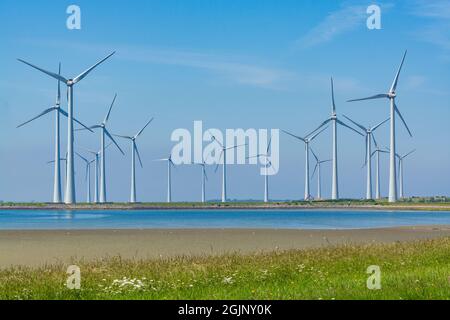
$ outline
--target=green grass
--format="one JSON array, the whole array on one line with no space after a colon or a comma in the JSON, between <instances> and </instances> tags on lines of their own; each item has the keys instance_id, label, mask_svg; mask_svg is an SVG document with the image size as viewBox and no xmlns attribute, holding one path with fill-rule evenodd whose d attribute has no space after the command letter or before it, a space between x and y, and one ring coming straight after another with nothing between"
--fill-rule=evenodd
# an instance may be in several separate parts
<instances>
[{"instance_id":1,"label":"green grass","mask_svg":"<svg viewBox=\"0 0 450 320\"><path fill-rule=\"evenodd\" d=\"M248 255L231 254L217 257L204 257L194 258L182 257L166 260L131 261L114 258L88 263L80 261L75 263L81 267L81 290L70 290L65 287L66 275L64 265L50 265L39 269L17 268L0 271L0 299L7 299L450 299L450 237L441 239L383 245L348 246ZM377 265L381 267L382 275L382 290L368 290L366 286L367 277L366 270L369 265ZM136 281L121 281L125 277ZM139 281L143 284L140 288Z\"/></svg>"}]
</instances>

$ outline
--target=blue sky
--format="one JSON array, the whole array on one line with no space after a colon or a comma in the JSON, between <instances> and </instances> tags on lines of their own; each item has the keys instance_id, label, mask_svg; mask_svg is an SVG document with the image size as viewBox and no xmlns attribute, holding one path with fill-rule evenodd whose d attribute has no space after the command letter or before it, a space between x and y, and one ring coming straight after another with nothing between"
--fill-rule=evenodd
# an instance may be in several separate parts
<instances>
[{"instance_id":1,"label":"blue sky","mask_svg":"<svg viewBox=\"0 0 450 320\"><path fill-rule=\"evenodd\" d=\"M416 148L418 152L405 161L406 194L411 195L450 194L450 149L448 140L450 133L450 1L406 1L384 2L350 1L100 1L46 1L32 2L4 0L0 3L2 49L0 55L0 199L19 201L50 201L52 193L52 167L46 164L53 156L53 117L49 116L21 129L15 126L54 104L56 84L54 80L17 62L17 57L54 71L61 60L64 75L75 76L111 51L118 51L114 57L96 70L75 88L76 116L90 125L102 120L114 95L118 94L117 104L111 116L111 131L122 134L133 134L153 115L156 119L139 142L145 169L138 169L138 199L142 201L161 201L165 199L165 166L151 160L167 155L174 144L170 140L171 131L178 128L192 129L194 120L202 120L206 128L281 128L304 136L330 114L330 75L335 78L338 113L345 114L366 125L374 125L389 116L387 100L350 104L345 100L388 91L404 50L409 50L398 88L398 105L415 135L410 139L402 126L398 125L398 149L402 154ZM271 197L278 199L295 199L303 196L304 162L304 147L283 134L280 140L281 155L279 175L271 178ZM342 197L364 197L365 172L361 167L364 157L364 140L345 129L339 129L340 184ZM229 172L229 198L260 199L263 193L263 180L257 166L231 166ZM130 154L123 156L111 148L108 161L109 200L126 201L129 195ZM197 167L182 166L173 172L174 200L197 200L200 196L200 172ZM366 26L366 7L375 3L382 8L382 30L369 30ZM71 4L79 5L82 13L82 30L66 29L66 8ZM331 132L327 132L315 141L313 147L324 159L331 156ZM220 176L210 168L207 197L217 199L220 194ZM99 148L99 135L79 134L77 141L78 147ZM85 198L82 163L77 162L77 190L80 201ZM323 171L323 192L327 197L330 192L330 167L325 165ZM387 194L387 158L382 161L382 193ZM388 126L376 134L381 145L388 145ZM63 123L63 150L65 146L65 123ZM128 143L121 141L121 145L128 151Z\"/></svg>"}]
</instances>

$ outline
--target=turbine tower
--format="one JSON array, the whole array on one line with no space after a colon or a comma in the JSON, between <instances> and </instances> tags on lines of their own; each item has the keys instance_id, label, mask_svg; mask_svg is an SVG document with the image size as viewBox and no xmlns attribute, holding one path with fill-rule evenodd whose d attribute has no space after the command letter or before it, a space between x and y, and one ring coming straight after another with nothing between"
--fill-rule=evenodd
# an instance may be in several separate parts
<instances>
[{"instance_id":1,"label":"turbine tower","mask_svg":"<svg viewBox=\"0 0 450 320\"><path fill-rule=\"evenodd\" d=\"M191 163L200 166L202 170L201 179L201 193L202 191L201 198L201 202L204 203L206 202L206 182L208 179L208 177L206 171L206 165L207 165L205 160L201 160L203 161L200 163Z\"/></svg>"},{"instance_id":2,"label":"turbine tower","mask_svg":"<svg viewBox=\"0 0 450 320\"><path fill-rule=\"evenodd\" d=\"M330 122L332 123L332 158L332 200L339 200L339 193L338 170L338 145L337 130L338 124L347 128L355 132L360 135L362 135L361 133L346 124L338 119L336 109L335 99L334 94L334 82L332 77L331 80L331 96L332 110L331 117L323 122L317 129L312 132L315 132Z\"/></svg>"},{"instance_id":3,"label":"turbine tower","mask_svg":"<svg viewBox=\"0 0 450 320\"><path fill-rule=\"evenodd\" d=\"M95 162L96 161L95 159L90 161L88 160L84 157L79 154L80 153L75 152L77 156L85 162L86 166L86 172L85 179L87 187L87 192L86 203L91 203L91 196L90 183L91 179L90 168L91 164Z\"/></svg>"},{"instance_id":4,"label":"turbine tower","mask_svg":"<svg viewBox=\"0 0 450 320\"><path fill-rule=\"evenodd\" d=\"M220 163L223 156L222 171L222 197L221 202L223 203L227 202L227 187L226 183L227 179L226 171L227 163L227 151L233 149L235 149L242 146L246 146L248 144L244 144L230 147L225 147L221 142L217 140L215 136L210 133L214 142L215 140L219 145L221 149L221 154L220 152L219 160L216 167L215 172L217 172Z\"/></svg>"},{"instance_id":5,"label":"turbine tower","mask_svg":"<svg viewBox=\"0 0 450 320\"><path fill-rule=\"evenodd\" d=\"M410 136L412 137L411 132L406 123L395 102L396 96L396 91L400 74L406 57L407 51L405 51L401 63L395 76L394 80L390 89L388 93L382 94L378 94L370 97L359 99L354 99L347 101L350 102L368 100L379 99L386 98L390 100L390 153L389 188L389 202L393 203L397 201L397 184L396 177L397 173L396 162L396 114L397 114L403 123L407 130Z\"/></svg>"},{"instance_id":6,"label":"turbine tower","mask_svg":"<svg viewBox=\"0 0 450 320\"><path fill-rule=\"evenodd\" d=\"M318 175L317 188L317 200L322 200L321 187L321 165L325 163L333 161L331 159L327 160L320 160L316 154L314 152L312 148L310 148L310 150L314 157L316 161L316 163L312 176L313 178L316 172L316 170Z\"/></svg>"},{"instance_id":7,"label":"turbine tower","mask_svg":"<svg viewBox=\"0 0 450 320\"><path fill-rule=\"evenodd\" d=\"M99 163L100 155L102 154L102 150L101 149L98 151L94 151L87 149L83 149L87 152L91 153L95 157L94 162L95 160L95 175L94 194L94 203L99 203ZM105 151L112 143L111 141L105 148Z\"/></svg>"},{"instance_id":8,"label":"turbine tower","mask_svg":"<svg viewBox=\"0 0 450 320\"><path fill-rule=\"evenodd\" d=\"M377 200L380 200L381 198L380 185L380 153L390 153L388 152L383 150L376 146L376 148L374 152L373 152L371 156L372 158L375 154L377 155L376 162L376 194L375 196Z\"/></svg>"},{"instance_id":9,"label":"turbine tower","mask_svg":"<svg viewBox=\"0 0 450 320\"><path fill-rule=\"evenodd\" d=\"M101 154L102 152L100 171L101 175L100 186L100 198L98 202L103 203L107 202L106 181L106 169L105 160L106 156L105 151L105 140L106 136L111 140L123 155L125 155L123 151L111 135L106 127L108 121L117 96L117 93L114 97L109 109L102 123L89 127L92 129L101 129Z\"/></svg>"},{"instance_id":10,"label":"turbine tower","mask_svg":"<svg viewBox=\"0 0 450 320\"><path fill-rule=\"evenodd\" d=\"M364 132L366 136L365 147L366 148L365 161L364 165L368 166L367 167L366 190L366 200L373 200L372 185L372 140L377 148L378 146L374 134L372 133L389 120L389 118L376 125L377 126L367 128L348 117L348 116L344 115L344 117L358 127Z\"/></svg>"},{"instance_id":11,"label":"turbine tower","mask_svg":"<svg viewBox=\"0 0 450 320\"><path fill-rule=\"evenodd\" d=\"M114 136L129 140L131 143L131 186L130 203L136 203L136 177L135 160L135 156L137 155L141 168L143 168L142 160L140 156L138 148L136 143L136 139L140 136L148 125L152 122L154 118L151 118L139 132L133 136L115 135Z\"/></svg>"},{"instance_id":12,"label":"turbine tower","mask_svg":"<svg viewBox=\"0 0 450 320\"><path fill-rule=\"evenodd\" d=\"M320 131L311 135L305 137L301 137L288 132L284 130L281 130L285 133L305 143L305 154L306 158L305 165L305 182L304 199L305 201L310 200L311 196L310 189L310 169L309 158L310 144L317 136L328 128L327 126Z\"/></svg>"},{"instance_id":13,"label":"turbine tower","mask_svg":"<svg viewBox=\"0 0 450 320\"><path fill-rule=\"evenodd\" d=\"M403 164L403 160L416 151L417 150L412 150L412 151L403 156L398 154L396 154L397 157L399 161L399 172L400 194L400 198L403 199L404 197L404 187L403 172L404 168Z\"/></svg>"},{"instance_id":14,"label":"turbine tower","mask_svg":"<svg viewBox=\"0 0 450 320\"><path fill-rule=\"evenodd\" d=\"M265 160L264 164L265 168L264 176L264 202L267 203L269 202L269 188L268 169L272 166L272 162L269 159L269 154L271 146L272 136L269 141L268 145L264 154L259 154L254 157L248 157L248 159L253 158L264 158Z\"/></svg>"},{"instance_id":15,"label":"turbine tower","mask_svg":"<svg viewBox=\"0 0 450 320\"><path fill-rule=\"evenodd\" d=\"M171 176L171 167L175 165L172 160L172 155L170 155L169 158L158 159L154 161L166 161L167 163L167 203L171 203L172 201L172 195Z\"/></svg>"},{"instance_id":16,"label":"turbine tower","mask_svg":"<svg viewBox=\"0 0 450 320\"><path fill-rule=\"evenodd\" d=\"M68 113L61 108L61 98L60 81L58 80L57 94L55 106L52 107L45 110L38 115L16 127L19 128L51 112L55 111L55 157L53 162L54 164L54 178L53 199L53 203L62 203L61 177L60 161L57 160L60 159L60 114L68 118ZM73 120L81 125L86 128L86 126L74 118ZM61 64L59 64L59 69L58 76L61 72Z\"/></svg>"},{"instance_id":17,"label":"turbine tower","mask_svg":"<svg viewBox=\"0 0 450 320\"><path fill-rule=\"evenodd\" d=\"M75 84L76 84L86 77L90 72L114 54L115 51L79 75L72 79L68 79L58 74L45 70L25 61L21 59L17 60L48 75L67 85L68 109L68 131L67 154L68 154L67 161L67 165L68 175L66 183L65 202L67 204L71 204L76 203L75 176L74 178L74 124L73 126L74 118L73 89Z\"/></svg>"}]
</instances>

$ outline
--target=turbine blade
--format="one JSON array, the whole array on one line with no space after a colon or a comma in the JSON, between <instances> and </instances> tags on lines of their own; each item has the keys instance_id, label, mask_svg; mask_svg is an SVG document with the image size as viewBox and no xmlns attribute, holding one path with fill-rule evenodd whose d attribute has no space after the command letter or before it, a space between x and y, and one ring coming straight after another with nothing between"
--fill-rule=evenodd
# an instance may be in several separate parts
<instances>
[{"instance_id":1,"label":"turbine blade","mask_svg":"<svg viewBox=\"0 0 450 320\"><path fill-rule=\"evenodd\" d=\"M336 113L336 109L334 93L334 84L333 77L331 77L331 87L332 103L332 114L335 114Z\"/></svg>"},{"instance_id":2,"label":"turbine blade","mask_svg":"<svg viewBox=\"0 0 450 320\"><path fill-rule=\"evenodd\" d=\"M62 82L67 83L67 79L57 74L43 69L36 66L21 59L16 59L19 61L27 65L44 73Z\"/></svg>"},{"instance_id":3,"label":"turbine blade","mask_svg":"<svg viewBox=\"0 0 450 320\"><path fill-rule=\"evenodd\" d=\"M402 60L395 77L391 87L390 92L395 92L397 87L399 76L401 72L401 70L405 60L407 52L407 50L406 50L403 56Z\"/></svg>"},{"instance_id":4,"label":"turbine blade","mask_svg":"<svg viewBox=\"0 0 450 320\"><path fill-rule=\"evenodd\" d=\"M75 84L82 80L83 79L94 69L99 65L109 58L116 53L114 52L113 52L106 57L91 67L89 68L85 71L73 79L73 83Z\"/></svg>"},{"instance_id":5,"label":"turbine blade","mask_svg":"<svg viewBox=\"0 0 450 320\"><path fill-rule=\"evenodd\" d=\"M80 158L87 163L89 163L89 161L87 159L77 152L74 153Z\"/></svg>"},{"instance_id":6,"label":"turbine blade","mask_svg":"<svg viewBox=\"0 0 450 320\"><path fill-rule=\"evenodd\" d=\"M324 131L329 128L328 127L328 126L326 127L309 138L309 141L312 141L313 140Z\"/></svg>"},{"instance_id":7,"label":"turbine blade","mask_svg":"<svg viewBox=\"0 0 450 320\"><path fill-rule=\"evenodd\" d=\"M310 146L310 150L313 156L316 160L316 162L319 162L319 159L311 147Z\"/></svg>"},{"instance_id":8,"label":"turbine blade","mask_svg":"<svg viewBox=\"0 0 450 320\"><path fill-rule=\"evenodd\" d=\"M57 105L59 106L61 102L61 90L60 85L61 81L58 80L57 98ZM61 76L61 63L59 63L58 75Z\"/></svg>"},{"instance_id":9,"label":"turbine blade","mask_svg":"<svg viewBox=\"0 0 450 320\"><path fill-rule=\"evenodd\" d=\"M362 132L367 132L367 128L366 128L362 125L353 120L347 116L345 115L343 115L344 117L355 125L362 129L364 131Z\"/></svg>"},{"instance_id":10,"label":"turbine blade","mask_svg":"<svg viewBox=\"0 0 450 320\"><path fill-rule=\"evenodd\" d=\"M224 145L220 142L219 142L215 136L209 131L211 130L206 131L211 135L213 141L215 141L219 144L221 148L224 148Z\"/></svg>"},{"instance_id":11,"label":"turbine blade","mask_svg":"<svg viewBox=\"0 0 450 320\"><path fill-rule=\"evenodd\" d=\"M411 151L402 157L404 159L416 151L416 149L415 149Z\"/></svg>"},{"instance_id":12,"label":"turbine blade","mask_svg":"<svg viewBox=\"0 0 450 320\"><path fill-rule=\"evenodd\" d=\"M396 104L394 102L394 107L396 112L402 121L410 136L411 138L412 136L412 134L405 120L399 110Z\"/></svg>"},{"instance_id":13,"label":"turbine blade","mask_svg":"<svg viewBox=\"0 0 450 320\"><path fill-rule=\"evenodd\" d=\"M371 135L375 146L377 149L378 147L378 145L373 132L372 133Z\"/></svg>"},{"instance_id":14,"label":"turbine blade","mask_svg":"<svg viewBox=\"0 0 450 320\"><path fill-rule=\"evenodd\" d=\"M283 130L281 131L291 136L304 142L306 142L305 139L299 136L293 134L287 131Z\"/></svg>"},{"instance_id":15,"label":"turbine blade","mask_svg":"<svg viewBox=\"0 0 450 320\"><path fill-rule=\"evenodd\" d=\"M338 121L336 122L343 126L348 128L349 129L362 136L364 136L363 134L351 127L339 120L335 120Z\"/></svg>"},{"instance_id":16,"label":"turbine blade","mask_svg":"<svg viewBox=\"0 0 450 320\"><path fill-rule=\"evenodd\" d=\"M267 154L269 153L272 141L272 136L271 134L269 141L266 151L266 155Z\"/></svg>"},{"instance_id":17,"label":"turbine blade","mask_svg":"<svg viewBox=\"0 0 450 320\"><path fill-rule=\"evenodd\" d=\"M92 129L85 125L81 122L77 120L77 119L73 117L73 121L79 124L80 125L85 129L82 130L87 130L93 133L94 131ZM68 113L62 109L60 108L59 107L59 112L66 117L68 117Z\"/></svg>"},{"instance_id":18,"label":"turbine blade","mask_svg":"<svg viewBox=\"0 0 450 320\"><path fill-rule=\"evenodd\" d=\"M141 158L137 145L138 144L135 144L135 148L136 154L140 164L141 168L143 168L143 164Z\"/></svg>"},{"instance_id":19,"label":"turbine blade","mask_svg":"<svg viewBox=\"0 0 450 320\"><path fill-rule=\"evenodd\" d=\"M82 131L87 130L92 131L92 129L98 129L103 127L100 125L93 125L95 126L91 126L87 128L74 129L76 130L74 131ZM64 115L67 116L67 113Z\"/></svg>"},{"instance_id":20,"label":"turbine blade","mask_svg":"<svg viewBox=\"0 0 450 320\"><path fill-rule=\"evenodd\" d=\"M123 155L125 154L118 144L114 139L107 129L105 127L105 133L111 140L116 146Z\"/></svg>"},{"instance_id":21,"label":"turbine blade","mask_svg":"<svg viewBox=\"0 0 450 320\"><path fill-rule=\"evenodd\" d=\"M17 128L19 128L39 118L43 116L48 113L57 109L57 107L52 107L45 110L38 115L27 121L17 126Z\"/></svg>"},{"instance_id":22,"label":"turbine blade","mask_svg":"<svg viewBox=\"0 0 450 320\"><path fill-rule=\"evenodd\" d=\"M378 94L376 95L364 98L348 100L347 102L352 102L359 101L370 100L383 98L387 98L390 96L387 94Z\"/></svg>"},{"instance_id":23,"label":"turbine blade","mask_svg":"<svg viewBox=\"0 0 450 320\"><path fill-rule=\"evenodd\" d=\"M319 165L319 162L317 162L314 169L312 174L311 177L312 179L315 175L315 173Z\"/></svg>"},{"instance_id":24,"label":"turbine blade","mask_svg":"<svg viewBox=\"0 0 450 320\"><path fill-rule=\"evenodd\" d=\"M112 134L113 136L125 139L132 140L133 138L133 137L122 135Z\"/></svg>"},{"instance_id":25,"label":"turbine blade","mask_svg":"<svg viewBox=\"0 0 450 320\"><path fill-rule=\"evenodd\" d=\"M307 137L316 132L331 121L331 118L328 119L322 123L314 130L307 135Z\"/></svg>"},{"instance_id":26,"label":"turbine blade","mask_svg":"<svg viewBox=\"0 0 450 320\"><path fill-rule=\"evenodd\" d=\"M225 148L225 150L236 149L243 146L247 146L249 144L242 144L240 145L233 146L231 147Z\"/></svg>"},{"instance_id":27,"label":"turbine blade","mask_svg":"<svg viewBox=\"0 0 450 320\"><path fill-rule=\"evenodd\" d=\"M117 94L115 94L115 95L109 109L107 114L104 119L103 124L106 124L109 119L111 111L113 107L117 97Z\"/></svg>"},{"instance_id":28,"label":"turbine blade","mask_svg":"<svg viewBox=\"0 0 450 320\"><path fill-rule=\"evenodd\" d=\"M387 119L383 121L371 129L372 131L372 132L379 128L379 127L391 119L389 118L387 118Z\"/></svg>"},{"instance_id":29,"label":"turbine blade","mask_svg":"<svg viewBox=\"0 0 450 320\"><path fill-rule=\"evenodd\" d=\"M150 123L154 120L153 116L146 124L134 137L135 138L139 137Z\"/></svg>"}]
</instances>

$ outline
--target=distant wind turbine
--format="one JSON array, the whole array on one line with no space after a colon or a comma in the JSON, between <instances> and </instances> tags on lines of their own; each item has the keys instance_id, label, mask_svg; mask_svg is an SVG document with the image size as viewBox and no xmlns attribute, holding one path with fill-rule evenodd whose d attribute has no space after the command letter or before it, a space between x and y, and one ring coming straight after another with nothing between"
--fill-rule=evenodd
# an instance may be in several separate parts
<instances>
[{"instance_id":1,"label":"distant wind turbine","mask_svg":"<svg viewBox=\"0 0 450 320\"><path fill-rule=\"evenodd\" d=\"M397 157L399 161L399 180L400 186L400 198L403 199L404 197L404 182L403 178L404 174L404 167L403 163L404 159L416 151L415 149L405 155L401 155L397 154Z\"/></svg>"},{"instance_id":2,"label":"distant wind turbine","mask_svg":"<svg viewBox=\"0 0 450 320\"><path fill-rule=\"evenodd\" d=\"M373 152L371 156L373 157L376 153L377 158L376 159L376 194L375 196L377 200L380 200L381 198L380 185L380 153L390 153L388 152L383 150L376 146L376 148L374 152Z\"/></svg>"},{"instance_id":3,"label":"distant wind turbine","mask_svg":"<svg viewBox=\"0 0 450 320\"><path fill-rule=\"evenodd\" d=\"M172 160L172 155L170 155L169 158L158 159L154 161L162 161L167 162L167 203L171 203L172 201L172 194L171 175L171 167L174 166L175 166Z\"/></svg>"},{"instance_id":4,"label":"distant wind turbine","mask_svg":"<svg viewBox=\"0 0 450 320\"><path fill-rule=\"evenodd\" d=\"M100 197L99 202L104 204L107 200L106 183L106 169L105 160L106 156L105 151L105 136L107 136L115 145L124 156L123 151L114 139L106 127L108 121L117 96L117 93L114 97L109 109L102 123L89 127L92 129L101 129L101 149L102 153L100 170L101 174L100 189Z\"/></svg>"},{"instance_id":5,"label":"distant wind turbine","mask_svg":"<svg viewBox=\"0 0 450 320\"><path fill-rule=\"evenodd\" d=\"M254 157L248 157L251 158L262 158L265 160L264 164L265 168L264 187L264 202L267 203L269 202L269 182L268 178L269 174L268 173L268 169L271 167L272 163L269 159L269 154L271 146L271 144L272 136L269 141L268 145L264 154L259 154Z\"/></svg>"},{"instance_id":6,"label":"distant wind turbine","mask_svg":"<svg viewBox=\"0 0 450 320\"><path fill-rule=\"evenodd\" d=\"M314 157L316 161L316 163L312 176L313 178L317 170L318 177L317 186L317 199L320 200L322 199L321 188L321 165L328 162L330 162L333 160L320 160L316 154L314 152L312 148L310 150Z\"/></svg>"},{"instance_id":7,"label":"distant wind turbine","mask_svg":"<svg viewBox=\"0 0 450 320\"><path fill-rule=\"evenodd\" d=\"M99 160L102 153L102 152L101 148L99 151L94 151L87 149L83 149L87 152L91 153L95 158L95 174L94 193L94 203L99 203ZM112 143L111 141L105 148L105 151Z\"/></svg>"},{"instance_id":8,"label":"distant wind turbine","mask_svg":"<svg viewBox=\"0 0 450 320\"><path fill-rule=\"evenodd\" d=\"M60 161L56 161L60 158L60 114L68 118L68 113L61 108L61 98L60 81L58 81L56 104L52 107L45 110L38 115L16 127L19 128L51 112L55 111L55 160L53 161L54 165L54 178L53 199L53 203L61 203L62 201L61 179L60 166ZM74 118L73 120L82 126L86 128L86 126ZM59 64L58 76L61 72L61 64Z\"/></svg>"},{"instance_id":9,"label":"distant wind turbine","mask_svg":"<svg viewBox=\"0 0 450 320\"><path fill-rule=\"evenodd\" d=\"M68 154L67 161L68 176L66 181L65 204L71 204L76 203L75 176L74 178L74 125L73 89L74 85L81 81L83 79L94 69L114 54L115 51L73 79L68 79L58 74L45 70L25 61L21 59L17 60L48 75L66 84L67 86L68 108L68 131L67 154Z\"/></svg>"},{"instance_id":10,"label":"distant wind turbine","mask_svg":"<svg viewBox=\"0 0 450 320\"><path fill-rule=\"evenodd\" d=\"M84 161L86 166L86 172L85 179L87 187L87 192L86 203L91 203L91 194L90 185L91 179L90 168L91 164L95 162L96 160L94 159L90 161L81 155L79 153L75 152L77 156Z\"/></svg>"},{"instance_id":11,"label":"distant wind turbine","mask_svg":"<svg viewBox=\"0 0 450 320\"><path fill-rule=\"evenodd\" d=\"M148 125L152 122L154 118L151 118L145 125L142 129L133 136L115 135L113 135L124 139L130 140L131 144L131 186L130 203L135 203L136 201L136 177L135 160L135 156L137 155L141 168L143 167L142 160L136 143L136 139L140 136Z\"/></svg>"},{"instance_id":12,"label":"distant wind turbine","mask_svg":"<svg viewBox=\"0 0 450 320\"><path fill-rule=\"evenodd\" d=\"M287 131L283 130L282 131L287 134L305 143L305 181L304 200L310 200L311 196L310 189L310 163L309 158L310 144L317 136L328 128L328 127L323 128L323 129L316 133L305 137L301 137L293 134Z\"/></svg>"},{"instance_id":13,"label":"distant wind turbine","mask_svg":"<svg viewBox=\"0 0 450 320\"><path fill-rule=\"evenodd\" d=\"M366 199L369 200L373 199L372 186L372 140L377 148L377 143L373 132L377 130L378 128L389 120L389 118L381 122L375 126L367 128L348 117L344 115L345 118L361 129L365 133L366 137L365 146L366 150L365 157L365 163L363 163L367 166L366 187Z\"/></svg>"},{"instance_id":14,"label":"distant wind turbine","mask_svg":"<svg viewBox=\"0 0 450 320\"><path fill-rule=\"evenodd\" d=\"M233 149L239 148L240 147L245 146L248 144L244 144L230 147L225 147L221 142L217 140L215 136L210 133L212 137L213 141L217 142L221 148L221 153L219 157L219 160L216 167L215 172L217 172L220 163L222 158L223 158L222 169L222 200L221 198L222 203L228 202L227 201L227 183L226 185L227 177L226 173L227 161L227 151Z\"/></svg>"},{"instance_id":15,"label":"distant wind turbine","mask_svg":"<svg viewBox=\"0 0 450 320\"><path fill-rule=\"evenodd\" d=\"M335 99L334 94L334 85L333 78L331 78L331 94L332 110L331 117L323 122L317 129L312 132L315 132L330 122L332 123L333 140L332 159L332 169L333 167L332 176L332 200L336 200L339 199L339 193L338 170L338 147L337 128L338 124L347 128L355 132L360 135L362 135L361 133L346 124L338 119L336 109Z\"/></svg>"},{"instance_id":16,"label":"distant wind turbine","mask_svg":"<svg viewBox=\"0 0 450 320\"><path fill-rule=\"evenodd\" d=\"M202 171L201 178L201 202L204 203L206 202L206 182L208 179L208 177L206 171L206 166L207 164L205 160L201 160L203 161L200 163L192 163L192 164L200 166Z\"/></svg>"},{"instance_id":17,"label":"distant wind turbine","mask_svg":"<svg viewBox=\"0 0 450 320\"><path fill-rule=\"evenodd\" d=\"M349 100L348 102L387 98L390 100L390 158L389 190L389 202L396 202L398 197L397 196L397 184L396 177L397 173L396 160L396 128L395 126L396 114L398 115L403 123L409 134L412 137L411 131L408 127L395 102L396 94L396 90L398 82L402 67L404 63L407 52L405 50L402 60L395 77L391 87L388 93L375 95L367 98Z\"/></svg>"}]
</instances>

